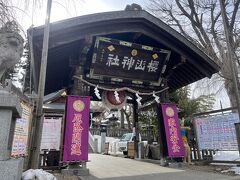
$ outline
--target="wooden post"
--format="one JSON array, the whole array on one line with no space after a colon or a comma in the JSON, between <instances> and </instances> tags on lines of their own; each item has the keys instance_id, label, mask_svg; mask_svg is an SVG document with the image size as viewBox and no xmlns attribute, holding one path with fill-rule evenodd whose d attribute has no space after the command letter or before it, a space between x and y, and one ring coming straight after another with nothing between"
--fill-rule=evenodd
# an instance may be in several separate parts
<instances>
[{"instance_id":1,"label":"wooden post","mask_svg":"<svg viewBox=\"0 0 240 180\"><path fill-rule=\"evenodd\" d=\"M147 134L147 140L149 145L151 143L151 139L150 128L151 124L150 121L150 117L148 120Z\"/></svg>"},{"instance_id":2,"label":"wooden post","mask_svg":"<svg viewBox=\"0 0 240 180\"><path fill-rule=\"evenodd\" d=\"M165 158L167 155L167 148L166 135L164 125L164 121L161 108L161 105L156 103L156 109L158 120L158 129L159 135L160 153L160 165L166 166ZM169 90L165 91L160 94L160 98L162 102L169 102L169 95L168 91ZM164 79L163 82L164 86L167 87L167 80Z\"/></svg>"},{"instance_id":3,"label":"wooden post","mask_svg":"<svg viewBox=\"0 0 240 180\"><path fill-rule=\"evenodd\" d=\"M165 130L163 126L163 119L160 107L160 105L156 103L155 107L156 109L158 121L158 142L160 145L160 161L163 162L164 160L164 147L166 147L168 146L164 145L163 139L165 132Z\"/></svg>"},{"instance_id":4,"label":"wooden post","mask_svg":"<svg viewBox=\"0 0 240 180\"><path fill-rule=\"evenodd\" d=\"M121 115L121 119L120 124L121 129L124 129L125 128L124 123L124 113L122 108L120 111Z\"/></svg>"},{"instance_id":5,"label":"wooden post","mask_svg":"<svg viewBox=\"0 0 240 180\"><path fill-rule=\"evenodd\" d=\"M38 96L36 112L36 117L33 124L34 128L34 132L32 140L33 140L32 146L31 148L32 152L30 154L31 168L36 169L39 167L40 146L42 133L43 123L43 100L45 88L46 72L47 67L48 47L49 35L49 31L50 25L49 27L50 19L50 14L51 10L52 0L48 0L47 7L47 12L45 22L44 34L43 41L43 45L41 61L41 66L39 79L38 92Z\"/></svg>"},{"instance_id":6,"label":"wooden post","mask_svg":"<svg viewBox=\"0 0 240 180\"><path fill-rule=\"evenodd\" d=\"M135 155L136 153L137 157L139 157L138 150L139 134L139 128L138 115L137 111L138 107L138 103L137 105L135 94L134 96L133 107L133 128L135 128L135 131L136 135L134 139L135 153L136 151Z\"/></svg>"},{"instance_id":7,"label":"wooden post","mask_svg":"<svg viewBox=\"0 0 240 180\"><path fill-rule=\"evenodd\" d=\"M66 116L65 111L62 117L61 130L60 146L60 156L59 160L60 158L59 167L61 166L60 163L61 161L62 163L63 157L64 145L64 141L65 127L64 129L65 125ZM65 100L65 104L66 106L66 102Z\"/></svg>"},{"instance_id":8,"label":"wooden post","mask_svg":"<svg viewBox=\"0 0 240 180\"><path fill-rule=\"evenodd\" d=\"M197 154L198 158L198 160L201 160L201 155L199 147L197 133L196 120L193 121L194 134L196 138Z\"/></svg>"}]
</instances>

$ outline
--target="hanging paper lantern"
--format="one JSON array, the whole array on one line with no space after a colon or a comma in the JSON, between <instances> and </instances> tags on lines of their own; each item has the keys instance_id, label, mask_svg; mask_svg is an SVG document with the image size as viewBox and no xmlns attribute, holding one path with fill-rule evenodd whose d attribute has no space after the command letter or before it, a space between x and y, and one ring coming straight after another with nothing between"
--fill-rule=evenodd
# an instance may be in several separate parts
<instances>
[{"instance_id":1,"label":"hanging paper lantern","mask_svg":"<svg viewBox=\"0 0 240 180\"><path fill-rule=\"evenodd\" d=\"M126 101L126 95L125 91L120 91L116 92L118 93L119 100L118 98L119 101L117 101L115 95L116 97L116 93L113 92L115 91L104 91L102 97L103 103L110 109L120 109L125 105Z\"/></svg>"}]
</instances>

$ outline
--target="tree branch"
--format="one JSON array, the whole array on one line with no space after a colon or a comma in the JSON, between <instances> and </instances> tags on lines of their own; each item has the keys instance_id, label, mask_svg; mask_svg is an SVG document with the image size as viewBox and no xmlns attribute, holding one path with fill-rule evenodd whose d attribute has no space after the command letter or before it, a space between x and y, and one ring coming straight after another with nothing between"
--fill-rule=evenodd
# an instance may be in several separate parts
<instances>
[{"instance_id":1,"label":"tree branch","mask_svg":"<svg viewBox=\"0 0 240 180\"><path fill-rule=\"evenodd\" d=\"M212 6L211 11L211 22L212 22L210 30L212 35L213 35L213 38L215 42L220 54L221 54L222 57L223 55L223 48L218 38L217 34L215 30L215 26L217 21L221 14L221 12L218 12L215 18L214 15L214 11L216 6L215 2Z\"/></svg>"},{"instance_id":2,"label":"tree branch","mask_svg":"<svg viewBox=\"0 0 240 180\"><path fill-rule=\"evenodd\" d=\"M233 29L236 18L236 17L238 10L240 2L240 0L236 0L236 3L234 5L234 9L232 15L231 21L229 27L230 32L233 33Z\"/></svg>"},{"instance_id":3,"label":"tree branch","mask_svg":"<svg viewBox=\"0 0 240 180\"><path fill-rule=\"evenodd\" d=\"M180 0L175 0L176 3L179 8L183 14L184 15L190 20L192 27L196 34L200 42L207 50L212 57L217 61L216 55L213 47L210 40L208 35L203 27L203 26L200 22L198 15L196 11L194 1L190 0L188 0L188 4L191 12L190 14L187 12L179 1ZM218 61L217 63L219 63Z\"/></svg>"},{"instance_id":4,"label":"tree branch","mask_svg":"<svg viewBox=\"0 0 240 180\"><path fill-rule=\"evenodd\" d=\"M191 21L191 23L195 25L196 27L197 23L196 22L192 17L183 7L179 1L180 0L175 0L176 3L179 8L183 14L184 15Z\"/></svg>"}]
</instances>

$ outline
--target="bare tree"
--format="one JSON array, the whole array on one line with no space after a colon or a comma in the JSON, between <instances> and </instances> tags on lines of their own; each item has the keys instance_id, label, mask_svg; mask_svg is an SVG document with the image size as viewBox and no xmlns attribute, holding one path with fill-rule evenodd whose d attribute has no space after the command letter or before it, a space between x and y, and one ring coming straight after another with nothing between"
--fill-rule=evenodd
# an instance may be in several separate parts
<instances>
[{"instance_id":1,"label":"bare tree","mask_svg":"<svg viewBox=\"0 0 240 180\"><path fill-rule=\"evenodd\" d=\"M150 0L149 11L164 21L175 29L196 45L201 49L215 61L221 68L219 75L224 81L224 85L226 89L232 106L236 106L237 104L234 92L234 89L230 67L230 65L227 54L228 53L227 48L226 42L224 34L224 28L222 24L222 20L220 7L219 0L159 0ZM234 60L238 68L239 68L240 63L239 59L240 55L240 21L239 8L240 0L223 0L224 2L225 14L227 18L227 30L229 30L231 47L235 54Z\"/></svg>"},{"instance_id":2,"label":"bare tree","mask_svg":"<svg viewBox=\"0 0 240 180\"><path fill-rule=\"evenodd\" d=\"M4 27L5 26L7 22L11 22L11 21L15 20L14 12L12 8L10 7L12 7L8 1L6 0L0 0L0 27Z\"/></svg>"}]
</instances>

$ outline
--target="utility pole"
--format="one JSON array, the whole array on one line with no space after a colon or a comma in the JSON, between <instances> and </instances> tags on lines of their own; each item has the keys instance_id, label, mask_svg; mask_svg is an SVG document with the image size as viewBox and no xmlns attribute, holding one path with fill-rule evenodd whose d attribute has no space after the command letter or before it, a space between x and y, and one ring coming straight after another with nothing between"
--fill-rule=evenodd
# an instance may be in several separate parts
<instances>
[{"instance_id":1,"label":"utility pole","mask_svg":"<svg viewBox=\"0 0 240 180\"><path fill-rule=\"evenodd\" d=\"M237 106L239 119L240 121L240 98L239 94L237 74L236 69L236 65L234 61L234 54L232 50L233 50L232 46L230 42L230 38L229 25L227 22L226 8L224 7L225 1L226 0L220 0L221 16L222 16L224 29L227 46L227 48L228 54L227 52L227 57L230 63L231 72L232 72L233 83L235 91L235 96L237 100Z\"/></svg>"},{"instance_id":2,"label":"utility pole","mask_svg":"<svg viewBox=\"0 0 240 180\"><path fill-rule=\"evenodd\" d=\"M44 32L43 41L43 45L41 61L41 66L39 79L38 92L38 96L36 108L36 116L34 120L33 127L34 133L33 131L32 144L30 158L31 164L31 168L36 169L39 167L39 163L40 147L42 133L43 123L43 100L45 88L46 71L47 65L48 50L49 32L50 14L51 10L52 0L48 0L47 5L47 12L45 22Z\"/></svg>"}]
</instances>

